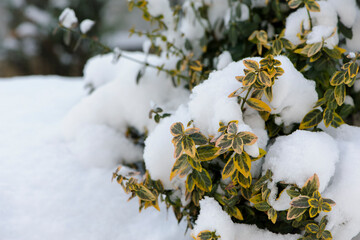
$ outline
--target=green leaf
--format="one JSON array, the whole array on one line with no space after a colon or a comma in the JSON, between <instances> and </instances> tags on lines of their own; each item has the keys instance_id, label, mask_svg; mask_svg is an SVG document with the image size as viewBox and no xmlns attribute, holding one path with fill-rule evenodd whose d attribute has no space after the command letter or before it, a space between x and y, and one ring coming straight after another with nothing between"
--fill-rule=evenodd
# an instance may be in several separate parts
<instances>
[{"instance_id":1,"label":"green leaf","mask_svg":"<svg viewBox=\"0 0 360 240\"><path fill-rule=\"evenodd\" d=\"M196 240L211 240L212 238L212 233L210 231L206 230L202 231L197 235L197 236Z\"/></svg>"},{"instance_id":2,"label":"green leaf","mask_svg":"<svg viewBox=\"0 0 360 240\"><path fill-rule=\"evenodd\" d=\"M250 72L246 74L242 82L243 84L243 86L250 86L255 83L255 82L257 79L257 74L254 72Z\"/></svg>"},{"instance_id":3,"label":"green leaf","mask_svg":"<svg viewBox=\"0 0 360 240\"><path fill-rule=\"evenodd\" d=\"M233 142L233 139L230 139L229 136L230 135L224 134L218 138L215 144L215 146L220 148L223 149L227 149L231 147Z\"/></svg>"},{"instance_id":4,"label":"green leaf","mask_svg":"<svg viewBox=\"0 0 360 240\"><path fill-rule=\"evenodd\" d=\"M326 230L322 233L322 238L325 240L329 240L333 239L333 237L330 231Z\"/></svg>"},{"instance_id":5,"label":"green leaf","mask_svg":"<svg viewBox=\"0 0 360 240\"><path fill-rule=\"evenodd\" d=\"M196 160L189 156L187 156L187 160L188 162L191 166L193 168L198 171L202 171L202 167L200 163L201 162L196 161Z\"/></svg>"},{"instance_id":6,"label":"green leaf","mask_svg":"<svg viewBox=\"0 0 360 240\"><path fill-rule=\"evenodd\" d=\"M320 12L320 5L316 2L314 1L316 0L307 0L309 1L305 2L305 5L308 10L312 12Z\"/></svg>"},{"instance_id":7,"label":"green leaf","mask_svg":"<svg viewBox=\"0 0 360 240\"><path fill-rule=\"evenodd\" d=\"M312 233L316 234L320 229L318 225L314 223L310 223L306 225L306 231L310 232L308 233Z\"/></svg>"},{"instance_id":8,"label":"green leaf","mask_svg":"<svg viewBox=\"0 0 360 240\"><path fill-rule=\"evenodd\" d=\"M230 134L236 134L238 130L237 122L235 121L233 121L228 124L227 132Z\"/></svg>"},{"instance_id":9,"label":"green leaf","mask_svg":"<svg viewBox=\"0 0 360 240\"><path fill-rule=\"evenodd\" d=\"M233 149L236 153L241 154L243 151L243 139L242 141L241 137L236 136L234 139L232 146Z\"/></svg>"},{"instance_id":10,"label":"green leaf","mask_svg":"<svg viewBox=\"0 0 360 240\"><path fill-rule=\"evenodd\" d=\"M314 174L313 176L308 179L304 185L301 190L301 194L304 195L311 197L313 196L314 192L315 192L319 189L320 185L320 183L319 178L317 174Z\"/></svg>"},{"instance_id":11,"label":"green leaf","mask_svg":"<svg viewBox=\"0 0 360 240\"><path fill-rule=\"evenodd\" d=\"M300 194L300 192L294 188L289 188L291 189L286 190L287 194L292 198L295 198L299 196Z\"/></svg>"},{"instance_id":12,"label":"green leaf","mask_svg":"<svg viewBox=\"0 0 360 240\"><path fill-rule=\"evenodd\" d=\"M341 117L342 116L338 115L335 111L334 116L334 118L332 122L331 121L331 126L335 128L339 127L340 126L345 123Z\"/></svg>"},{"instance_id":13,"label":"green leaf","mask_svg":"<svg viewBox=\"0 0 360 240\"><path fill-rule=\"evenodd\" d=\"M298 8L303 1L301 0L290 0L288 3L289 7L293 9Z\"/></svg>"},{"instance_id":14,"label":"green leaf","mask_svg":"<svg viewBox=\"0 0 360 240\"><path fill-rule=\"evenodd\" d=\"M237 171L237 176L238 182L241 186L245 188L249 188L251 185L252 178L251 174L249 177L245 177L242 173L241 175L241 172Z\"/></svg>"},{"instance_id":15,"label":"green leaf","mask_svg":"<svg viewBox=\"0 0 360 240\"><path fill-rule=\"evenodd\" d=\"M241 221L244 220L240 210L236 207L228 207L230 208L226 208L228 209L228 213L232 216L236 218Z\"/></svg>"},{"instance_id":16,"label":"green leaf","mask_svg":"<svg viewBox=\"0 0 360 240\"><path fill-rule=\"evenodd\" d=\"M330 57L334 59L341 59L342 57L342 55L341 50L340 52L338 48L336 48L330 49L326 47L323 48L323 49L326 54Z\"/></svg>"},{"instance_id":17,"label":"green leaf","mask_svg":"<svg viewBox=\"0 0 360 240\"><path fill-rule=\"evenodd\" d=\"M234 163L237 170L241 172L245 177L248 177L252 174L250 173L251 167L251 160L248 154L244 153L242 154L235 154L235 156L233 158Z\"/></svg>"},{"instance_id":18,"label":"green leaf","mask_svg":"<svg viewBox=\"0 0 360 240\"><path fill-rule=\"evenodd\" d=\"M343 71L338 71L334 73L330 80L330 84L333 86L336 86L344 83L345 81L345 76Z\"/></svg>"},{"instance_id":19,"label":"green leaf","mask_svg":"<svg viewBox=\"0 0 360 240\"><path fill-rule=\"evenodd\" d=\"M339 30L346 38L351 39L353 38L353 32L351 27L349 28L344 25L340 20L338 23Z\"/></svg>"},{"instance_id":20,"label":"green leaf","mask_svg":"<svg viewBox=\"0 0 360 240\"><path fill-rule=\"evenodd\" d=\"M190 134L189 137L193 140L196 145L204 145L208 143L208 140L203 134L199 133L192 133L194 134Z\"/></svg>"},{"instance_id":21,"label":"green leaf","mask_svg":"<svg viewBox=\"0 0 360 240\"><path fill-rule=\"evenodd\" d=\"M269 221L270 219L272 223L275 224L277 220L277 211L275 209L271 208L270 208L267 213Z\"/></svg>"},{"instance_id":22,"label":"green leaf","mask_svg":"<svg viewBox=\"0 0 360 240\"><path fill-rule=\"evenodd\" d=\"M349 70L350 79L351 78L356 77L358 73L359 69L359 67L357 63L356 62L352 62L350 65L348 70Z\"/></svg>"},{"instance_id":23,"label":"green leaf","mask_svg":"<svg viewBox=\"0 0 360 240\"><path fill-rule=\"evenodd\" d=\"M342 85L337 85L335 88L334 93L337 104L340 106L344 103L346 95L346 88L344 84L340 84Z\"/></svg>"},{"instance_id":24,"label":"green leaf","mask_svg":"<svg viewBox=\"0 0 360 240\"><path fill-rule=\"evenodd\" d=\"M325 126L328 127L329 127L334 118L334 110L327 107L324 111L323 115L324 121Z\"/></svg>"},{"instance_id":25,"label":"green leaf","mask_svg":"<svg viewBox=\"0 0 360 240\"><path fill-rule=\"evenodd\" d=\"M259 75L258 76L259 81L264 85L268 87L270 87L272 84L271 79L269 75L266 71L260 71Z\"/></svg>"},{"instance_id":26,"label":"green leaf","mask_svg":"<svg viewBox=\"0 0 360 240\"><path fill-rule=\"evenodd\" d=\"M305 129L317 126L322 120L323 118L322 113L319 109L315 109L306 114L301 123L299 127L299 129Z\"/></svg>"},{"instance_id":27,"label":"green leaf","mask_svg":"<svg viewBox=\"0 0 360 240\"><path fill-rule=\"evenodd\" d=\"M187 176L186 183L186 188L188 192L192 192L194 190L195 182L192 176L192 174L190 174Z\"/></svg>"},{"instance_id":28,"label":"green leaf","mask_svg":"<svg viewBox=\"0 0 360 240\"><path fill-rule=\"evenodd\" d=\"M325 202L329 204L330 206L334 206L337 204L332 200L327 198L323 198L323 202Z\"/></svg>"},{"instance_id":29,"label":"green leaf","mask_svg":"<svg viewBox=\"0 0 360 240\"><path fill-rule=\"evenodd\" d=\"M208 161L213 159L217 157L216 153L218 152L219 148L215 147L211 145L204 145L206 146L201 146L197 148L198 159L201 161Z\"/></svg>"},{"instance_id":30,"label":"green leaf","mask_svg":"<svg viewBox=\"0 0 360 240\"><path fill-rule=\"evenodd\" d=\"M248 60L243 60L243 63L245 67L251 71L258 71L259 69L259 65L257 61L246 59Z\"/></svg>"},{"instance_id":31,"label":"green leaf","mask_svg":"<svg viewBox=\"0 0 360 240\"><path fill-rule=\"evenodd\" d=\"M295 208L291 206L288 210L287 216L287 220L292 220L297 218L304 214L306 212L307 208Z\"/></svg>"},{"instance_id":32,"label":"green leaf","mask_svg":"<svg viewBox=\"0 0 360 240\"><path fill-rule=\"evenodd\" d=\"M320 106L321 106L327 102L325 98L320 98L316 103L314 107L315 108L319 107Z\"/></svg>"},{"instance_id":33,"label":"green leaf","mask_svg":"<svg viewBox=\"0 0 360 240\"><path fill-rule=\"evenodd\" d=\"M257 210L265 212L269 210L271 207L266 201L262 201L262 202L254 204L254 206Z\"/></svg>"},{"instance_id":34,"label":"green leaf","mask_svg":"<svg viewBox=\"0 0 360 240\"><path fill-rule=\"evenodd\" d=\"M182 142L182 136L177 143L175 145L174 158L177 159L182 154L184 150Z\"/></svg>"},{"instance_id":35,"label":"green leaf","mask_svg":"<svg viewBox=\"0 0 360 240\"><path fill-rule=\"evenodd\" d=\"M264 92L266 97L269 102L271 102L273 98L272 86L270 87L265 88L265 91Z\"/></svg>"},{"instance_id":36,"label":"green leaf","mask_svg":"<svg viewBox=\"0 0 360 240\"><path fill-rule=\"evenodd\" d=\"M275 55L279 55L281 52L283 48L283 44L281 40L280 39L276 39L273 43L273 50Z\"/></svg>"},{"instance_id":37,"label":"green leaf","mask_svg":"<svg viewBox=\"0 0 360 240\"><path fill-rule=\"evenodd\" d=\"M187 155L184 154L176 160L171 171L170 176L170 180L172 180L176 175L180 174L179 178L180 177L184 177L187 173L188 174L191 169L192 169L190 164L188 163L187 159Z\"/></svg>"},{"instance_id":38,"label":"green leaf","mask_svg":"<svg viewBox=\"0 0 360 240\"><path fill-rule=\"evenodd\" d=\"M314 208L318 208L320 207L320 203L318 199L313 198L309 198L311 199L308 199L308 205L309 205Z\"/></svg>"},{"instance_id":39,"label":"green leaf","mask_svg":"<svg viewBox=\"0 0 360 240\"><path fill-rule=\"evenodd\" d=\"M192 173L196 186L202 190L206 192L210 192L212 188L212 181L210 176L208 172L204 169L201 172L195 171Z\"/></svg>"},{"instance_id":40,"label":"green leaf","mask_svg":"<svg viewBox=\"0 0 360 240\"><path fill-rule=\"evenodd\" d=\"M184 138L182 140L182 146L186 154L193 158L195 158L196 149L195 142L188 136L184 136Z\"/></svg>"},{"instance_id":41,"label":"green leaf","mask_svg":"<svg viewBox=\"0 0 360 240\"><path fill-rule=\"evenodd\" d=\"M321 50L323 44L322 42L318 42L313 44L312 44L307 54L308 57L312 57L313 56Z\"/></svg>"},{"instance_id":42,"label":"green leaf","mask_svg":"<svg viewBox=\"0 0 360 240\"><path fill-rule=\"evenodd\" d=\"M260 111L271 112L271 108L264 102L260 100L253 98L249 98L246 102L250 107L258 111Z\"/></svg>"},{"instance_id":43,"label":"green leaf","mask_svg":"<svg viewBox=\"0 0 360 240\"><path fill-rule=\"evenodd\" d=\"M290 205L296 208L308 208L310 207L309 202L309 197L307 196L299 196L295 198L290 202Z\"/></svg>"},{"instance_id":44,"label":"green leaf","mask_svg":"<svg viewBox=\"0 0 360 240\"><path fill-rule=\"evenodd\" d=\"M330 212L332 209L331 205L329 203L323 202L321 205L321 210L325 212Z\"/></svg>"},{"instance_id":45,"label":"green leaf","mask_svg":"<svg viewBox=\"0 0 360 240\"><path fill-rule=\"evenodd\" d=\"M156 200L156 196L148 189L144 186L142 185L138 185L138 189L135 192L135 193L141 200L148 201L154 201Z\"/></svg>"},{"instance_id":46,"label":"green leaf","mask_svg":"<svg viewBox=\"0 0 360 240\"><path fill-rule=\"evenodd\" d=\"M241 132L237 134L237 138L241 138L244 145L253 145L258 139L258 137L254 134L250 132L244 131L245 132Z\"/></svg>"},{"instance_id":47,"label":"green leaf","mask_svg":"<svg viewBox=\"0 0 360 240\"><path fill-rule=\"evenodd\" d=\"M234 158L232 158L234 157L230 158L224 167L222 173L222 178L225 179L229 177L235 172L236 168L234 162Z\"/></svg>"},{"instance_id":48,"label":"green leaf","mask_svg":"<svg viewBox=\"0 0 360 240\"><path fill-rule=\"evenodd\" d=\"M262 193L258 194L250 198L249 201L254 204L255 204L259 203L263 201L262 194L260 194Z\"/></svg>"},{"instance_id":49,"label":"green leaf","mask_svg":"<svg viewBox=\"0 0 360 240\"><path fill-rule=\"evenodd\" d=\"M184 132L184 127L182 123L178 122L177 122L173 124L172 124L170 128L171 134L174 136L182 135Z\"/></svg>"},{"instance_id":50,"label":"green leaf","mask_svg":"<svg viewBox=\"0 0 360 240\"><path fill-rule=\"evenodd\" d=\"M314 218L319 212L319 209L318 208L310 207L309 212L310 218Z\"/></svg>"}]
</instances>

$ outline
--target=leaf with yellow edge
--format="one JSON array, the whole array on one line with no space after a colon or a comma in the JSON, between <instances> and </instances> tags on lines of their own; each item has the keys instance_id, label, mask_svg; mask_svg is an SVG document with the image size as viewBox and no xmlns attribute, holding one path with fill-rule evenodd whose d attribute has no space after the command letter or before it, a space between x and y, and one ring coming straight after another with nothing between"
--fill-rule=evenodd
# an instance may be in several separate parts
<instances>
[{"instance_id":1,"label":"leaf with yellow edge","mask_svg":"<svg viewBox=\"0 0 360 240\"><path fill-rule=\"evenodd\" d=\"M245 67L252 71L258 71L259 69L259 65L257 61L252 60L248 59L249 60L243 60L243 63Z\"/></svg>"},{"instance_id":2,"label":"leaf with yellow edge","mask_svg":"<svg viewBox=\"0 0 360 240\"><path fill-rule=\"evenodd\" d=\"M225 179L229 177L235 172L236 168L234 162L234 158L232 158L234 157L230 158L224 167L222 173L222 179Z\"/></svg>"},{"instance_id":3,"label":"leaf with yellow edge","mask_svg":"<svg viewBox=\"0 0 360 240\"><path fill-rule=\"evenodd\" d=\"M271 108L264 102L258 99L253 98L249 98L246 102L250 107L258 111L260 111L271 112Z\"/></svg>"},{"instance_id":4,"label":"leaf with yellow edge","mask_svg":"<svg viewBox=\"0 0 360 240\"><path fill-rule=\"evenodd\" d=\"M266 155L267 152L263 149L259 148L259 155L258 156L254 158L255 157L251 157L251 161L255 161L258 160Z\"/></svg>"},{"instance_id":5,"label":"leaf with yellow edge","mask_svg":"<svg viewBox=\"0 0 360 240\"><path fill-rule=\"evenodd\" d=\"M247 73L242 82L243 84L243 86L250 86L255 83L256 79L257 81L257 76L255 72L250 72L248 73Z\"/></svg>"},{"instance_id":6,"label":"leaf with yellow edge","mask_svg":"<svg viewBox=\"0 0 360 240\"><path fill-rule=\"evenodd\" d=\"M236 207L229 207L228 209L228 213L232 216L241 221L244 220L243 217L243 216L240 210Z\"/></svg>"},{"instance_id":7,"label":"leaf with yellow edge","mask_svg":"<svg viewBox=\"0 0 360 240\"><path fill-rule=\"evenodd\" d=\"M213 159L217 157L216 153L218 152L219 148L215 147L211 145L204 145L206 146L201 146L197 148L198 160L203 161L208 161Z\"/></svg>"},{"instance_id":8,"label":"leaf with yellow edge","mask_svg":"<svg viewBox=\"0 0 360 240\"><path fill-rule=\"evenodd\" d=\"M336 86L334 90L334 93L337 104L340 106L344 103L346 95L346 88L344 84L343 84Z\"/></svg>"},{"instance_id":9,"label":"leaf with yellow edge","mask_svg":"<svg viewBox=\"0 0 360 240\"><path fill-rule=\"evenodd\" d=\"M344 83L345 81L345 75L343 71L338 71L336 72L332 75L332 76L330 80L330 84L333 86L336 86Z\"/></svg>"},{"instance_id":10,"label":"leaf with yellow edge","mask_svg":"<svg viewBox=\"0 0 360 240\"><path fill-rule=\"evenodd\" d=\"M323 43L322 42L319 42L312 44L307 54L308 57L312 57L313 56L320 51L323 45Z\"/></svg>"},{"instance_id":11,"label":"leaf with yellow edge","mask_svg":"<svg viewBox=\"0 0 360 240\"><path fill-rule=\"evenodd\" d=\"M326 127L329 127L334 118L334 112L335 112L334 110L327 107L324 111L323 115L324 123Z\"/></svg>"},{"instance_id":12,"label":"leaf with yellow edge","mask_svg":"<svg viewBox=\"0 0 360 240\"><path fill-rule=\"evenodd\" d=\"M206 192L210 192L212 188L212 181L210 176L208 172L204 169L200 172L196 171L193 171L192 176L193 174L193 178L197 187L202 190Z\"/></svg>"},{"instance_id":13,"label":"leaf with yellow edge","mask_svg":"<svg viewBox=\"0 0 360 240\"><path fill-rule=\"evenodd\" d=\"M277 220L277 212L274 208L270 208L267 213L269 221L270 219L272 223L275 224Z\"/></svg>"},{"instance_id":14,"label":"leaf with yellow edge","mask_svg":"<svg viewBox=\"0 0 360 240\"><path fill-rule=\"evenodd\" d=\"M244 152L245 153L239 154L235 154L235 156L233 157L236 169L242 173L246 178L250 176L252 174L250 173L251 167L251 160L248 154Z\"/></svg>"},{"instance_id":15,"label":"leaf with yellow edge","mask_svg":"<svg viewBox=\"0 0 360 240\"><path fill-rule=\"evenodd\" d=\"M305 2L305 5L308 10L312 12L320 12L320 5L316 2L314 1L316 0L309 0Z\"/></svg>"},{"instance_id":16,"label":"leaf with yellow edge","mask_svg":"<svg viewBox=\"0 0 360 240\"><path fill-rule=\"evenodd\" d=\"M246 177L238 171L237 174L238 183L243 187L245 188L249 188L251 186L252 178L251 173L249 177Z\"/></svg>"},{"instance_id":17,"label":"leaf with yellow edge","mask_svg":"<svg viewBox=\"0 0 360 240\"><path fill-rule=\"evenodd\" d=\"M267 72L265 71L260 71L259 75L258 76L259 81L264 85L268 87L270 87L272 84L271 79Z\"/></svg>"},{"instance_id":18,"label":"leaf with yellow edge","mask_svg":"<svg viewBox=\"0 0 360 240\"><path fill-rule=\"evenodd\" d=\"M290 0L288 3L289 7L293 9L298 8L303 1L301 0Z\"/></svg>"},{"instance_id":19,"label":"leaf with yellow edge","mask_svg":"<svg viewBox=\"0 0 360 240\"><path fill-rule=\"evenodd\" d=\"M316 109L311 111L307 114L306 114L301 123L299 127L299 129L305 129L317 126L322 120L323 118L322 112L318 109Z\"/></svg>"},{"instance_id":20,"label":"leaf with yellow edge","mask_svg":"<svg viewBox=\"0 0 360 240\"><path fill-rule=\"evenodd\" d=\"M345 123L341 117L335 112L334 114L334 118L332 122L331 121L331 126L335 128L339 127L340 126Z\"/></svg>"},{"instance_id":21,"label":"leaf with yellow edge","mask_svg":"<svg viewBox=\"0 0 360 240\"><path fill-rule=\"evenodd\" d=\"M182 141L182 146L186 154L190 155L189 156L194 158L195 157L196 149L195 143L193 139L192 140L189 136L185 136Z\"/></svg>"},{"instance_id":22,"label":"leaf with yellow edge","mask_svg":"<svg viewBox=\"0 0 360 240\"><path fill-rule=\"evenodd\" d=\"M170 174L170 182L177 174L181 178L185 176L189 173L192 168L187 159L188 155L184 154L179 157L174 164Z\"/></svg>"},{"instance_id":23,"label":"leaf with yellow edge","mask_svg":"<svg viewBox=\"0 0 360 240\"><path fill-rule=\"evenodd\" d=\"M184 127L182 123L181 122L177 122L173 124L172 124L170 128L171 134L174 136L182 135L184 132Z\"/></svg>"},{"instance_id":24,"label":"leaf with yellow edge","mask_svg":"<svg viewBox=\"0 0 360 240\"><path fill-rule=\"evenodd\" d=\"M195 184L194 180L192 176L192 174L189 174L186 180L186 188L188 192L192 192L194 189Z\"/></svg>"},{"instance_id":25,"label":"leaf with yellow edge","mask_svg":"<svg viewBox=\"0 0 360 240\"><path fill-rule=\"evenodd\" d=\"M237 138L241 138L244 145L251 145L255 144L255 143L258 139L258 137L254 134L250 132L246 131L242 131L244 132L240 132L237 134Z\"/></svg>"},{"instance_id":26,"label":"leaf with yellow edge","mask_svg":"<svg viewBox=\"0 0 360 240\"><path fill-rule=\"evenodd\" d=\"M155 201L156 199L156 197L149 189L142 185L138 185L136 190L135 191L136 196L138 196L141 200L148 201Z\"/></svg>"}]
</instances>

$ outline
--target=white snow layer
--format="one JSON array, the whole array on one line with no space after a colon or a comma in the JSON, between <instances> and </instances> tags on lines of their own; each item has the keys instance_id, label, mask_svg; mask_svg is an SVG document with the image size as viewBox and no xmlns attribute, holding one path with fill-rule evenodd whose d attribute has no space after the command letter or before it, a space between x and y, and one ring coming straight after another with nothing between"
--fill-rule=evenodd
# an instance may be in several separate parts
<instances>
[{"instance_id":1,"label":"white snow layer","mask_svg":"<svg viewBox=\"0 0 360 240\"><path fill-rule=\"evenodd\" d=\"M255 157L259 154L259 147L265 149L267 144L268 138L264 122L258 114L258 113L249 108L243 114L236 98L228 98L229 94L243 85L235 79L235 76L243 75L244 65L241 61L231 63L222 70L216 71L210 74L209 79L194 88L188 103L180 108L169 118L164 120L159 124L155 128L146 141L144 159L147 167L152 177L161 180L166 188L170 189L179 187L178 179L170 183L169 178L172 166L175 162L174 155L174 148L171 142L172 137L169 130L172 123L179 121L186 125L189 120L194 120L194 126L200 129L203 134L217 136L220 122L228 123L230 121L235 120L239 121L239 131L250 131L257 135L259 139L255 144L244 148L247 153ZM285 73L274 82L273 91L274 98L272 102L268 103L275 113L279 114L281 121L287 125L300 122L306 113L310 111L317 100L317 95L315 89L315 83L306 79L296 70L288 59L280 56L276 58L281 61ZM254 177L260 173L261 165L261 160L253 164L251 171ZM259 62L260 58L251 58Z\"/></svg>"},{"instance_id":2,"label":"white snow layer","mask_svg":"<svg viewBox=\"0 0 360 240\"><path fill-rule=\"evenodd\" d=\"M230 217L226 212L222 210L218 202L213 199L214 198L206 197L200 201L200 212L194 228L191 233L195 236L200 232L205 230L216 231L216 234L221 236L221 240L257 240L261 239L272 240L295 240L301 236L297 234L287 234L285 235L277 234L264 230L260 229L253 225L239 224L233 223Z\"/></svg>"},{"instance_id":3,"label":"white snow layer","mask_svg":"<svg viewBox=\"0 0 360 240\"><path fill-rule=\"evenodd\" d=\"M59 20L60 24L67 28L74 28L78 24L78 20L73 9L67 8L66 9L65 8L59 17Z\"/></svg>"},{"instance_id":4,"label":"white snow layer","mask_svg":"<svg viewBox=\"0 0 360 240\"><path fill-rule=\"evenodd\" d=\"M337 29L338 17L336 11L334 7L331 3L324 1L319 1L318 3L320 6L320 12L310 12L310 17L311 15L313 26L312 33L307 36L310 38L308 44L320 41L324 38L325 40L325 46L332 49L339 42L339 38L336 29ZM301 24L303 24L305 30L310 30L310 24L306 9L305 7L304 7L297 10L289 15L286 20L286 28L284 36L294 44L297 45L301 43L300 39L298 38L297 34L301 32ZM331 28L335 33L331 38L329 32Z\"/></svg>"},{"instance_id":5,"label":"white snow layer","mask_svg":"<svg viewBox=\"0 0 360 240\"><path fill-rule=\"evenodd\" d=\"M336 0L328 0L334 7L338 14L340 18L340 20L344 25L348 27L352 27L354 25L356 17L356 13L358 8L356 2L356 0L340 0L342 1Z\"/></svg>"},{"instance_id":6,"label":"white snow layer","mask_svg":"<svg viewBox=\"0 0 360 240\"><path fill-rule=\"evenodd\" d=\"M139 214L137 200L126 202L129 196L125 194L119 184L110 181L116 165L111 168L95 168L78 163L77 156L68 151L68 145L58 133L59 121L72 106L85 94L82 88L82 82L70 78L34 76L21 78L1 79L0 84L0 111L4 113L1 118L0 131L0 203L1 207L0 222L1 239L12 240L23 240L54 239L52 240L77 239L101 240L106 239L121 240L125 239L134 240L141 239L158 240L173 239L177 240L189 239L188 235L184 235L186 227L184 223L179 225L171 213L167 213L164 205L160 203L161 213L153 209L148 209Z\"/></svg>"},{"instance_id":7,"label":"white snow layer","mask_svg":"<svg viewBox=\"0 0 360 240\"><path fill-rule=\"evenodd\" d=\"M358 9L357 8L356 14L356 18L354 26L352 27L352 31L353 35L352 39L346 39L346 45L349 49L351 51L356 51L354 52L360 51L360 10Z\"/></svg>"},{"instance_id":8,"label":"white snow layer","mask_svg":"<svg viewBox=\"0 0 360 240\"><path fill-rule=\"evenodd\" d=\"M273 173L273 181L278 182L283 181L287 183L296 184L300 187L304 185L307 179L311 177L316 173L319 177L320 183L320 187L319 191L323 192L328 185L335 171L335 166L339 159L339 152L338 147L334 139L327 134L322 132L313 132L298 130L290 135L278 137L273 145L268 150L263 167L264 171L270 169Z\"/></svg>"},{"instance_id":9,"label":"white snow layer","mask_svg":"<svg viewBox=\"0 0 360 240\"><path fill-rule=\"evenodd\" d=\"M83 20L80 24L80 31L84 34L85 34L92 28L95 23L94 21L89 19L87 19Z\"/></svg>"}]
</instances>

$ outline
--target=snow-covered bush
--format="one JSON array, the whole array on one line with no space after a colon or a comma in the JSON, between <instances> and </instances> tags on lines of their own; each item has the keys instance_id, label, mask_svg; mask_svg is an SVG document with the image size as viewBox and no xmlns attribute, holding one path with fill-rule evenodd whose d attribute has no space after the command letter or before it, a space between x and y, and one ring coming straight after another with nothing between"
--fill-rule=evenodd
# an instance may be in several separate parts
<instances>
[{"instance_id":1,"label":"snow-covered bush","mask_svg":"<svg viewBox=\"0 0 360 240\"><path fill-rule=\"evenodd\" d=\"M112 54L92 59L87 66L84 76L87 84L91 84L94 91L69 113L64 122L64 134L69 139L76 139L78 144L87 139L78 137L85 127L104 125L121 135L122 143L112 156L106 150L106 155L113 163L131 166L141 174L119 167L113 176L126 192L140 199L140 210L152 206L159 210L158 201L164 201L168 208L172 208L178 221L186 220L195 239L223 239L227 240L250 239L351 239L360 232L360 213L354 206L360 197L350 185L360 182L356 172L360 170L359 160L360 129L351 125L359 108L358 79L360 46L358 29L360 13L355 0L344 1L339 8L338 1L292 0L288 1L236 0L186 0L180 5L164 0L130 0L129 8L138 7L143 13L144 19L153 23L155 27L151 32L141 32L131 28L131 34L145 35L147 39L142 53L131 53L115 49ZM128 154L129 149L140 152L146 165L135 164L139 154Z\"/></svg>"}]
</instances>

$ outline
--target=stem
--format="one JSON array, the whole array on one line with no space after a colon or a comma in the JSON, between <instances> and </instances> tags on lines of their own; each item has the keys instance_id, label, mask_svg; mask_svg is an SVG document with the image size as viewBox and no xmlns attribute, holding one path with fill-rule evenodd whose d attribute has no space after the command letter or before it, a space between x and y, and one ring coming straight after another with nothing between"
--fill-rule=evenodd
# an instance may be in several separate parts
<instances>
[{"instance_id":1,"label":"stem","mask_svg":"<svg viewBox=\"0 0 360 240\"><path fill-rule=\"evenodd\" d=\"M129 60L137 63L142 64L147 67L150 67L158 70L159 71L164 72L171 76L173 76L174 75L172 70L165 69L158 66L152 64L148 62L139 60L129 56L120 53L119 57L122 57ZM104 53L114 53L113 49L105 45L99 41L92 38L85 34L81 34L80 37L83 39L89 40L93 43L97 44L98 46L102 48ZM72 29L69 29L62 26L60 26L61 29L73 33L78 34L78 32ZM186 76L181 74L177 74L175 75L179 77L182 79L188 80L189 78Z\"/></svg>"},{"instance_id":2,"label":"stem","mask_svg":"<svg viewBox=\"0 0 360 240\"><path fill-rule=\"evenodd\" d=\"M246 101L253 87L252 85L248 90L247 94L246 95L244 99L243 97L243 101L241 107L241 111L243 112L245 110L244 107Z\"/></svg>"},{"instance_id":3,"label":"stem","mask_svg":"<svg viewBox=\"0 0 360 240\"><path fill-rule=\"evenodd\" d=\"M307 9L309 8L306 8L309 20L310 25L310 29L311 31L313 27L312 20L310 13L311 12Z\"/></svg>"}]
</instances>

